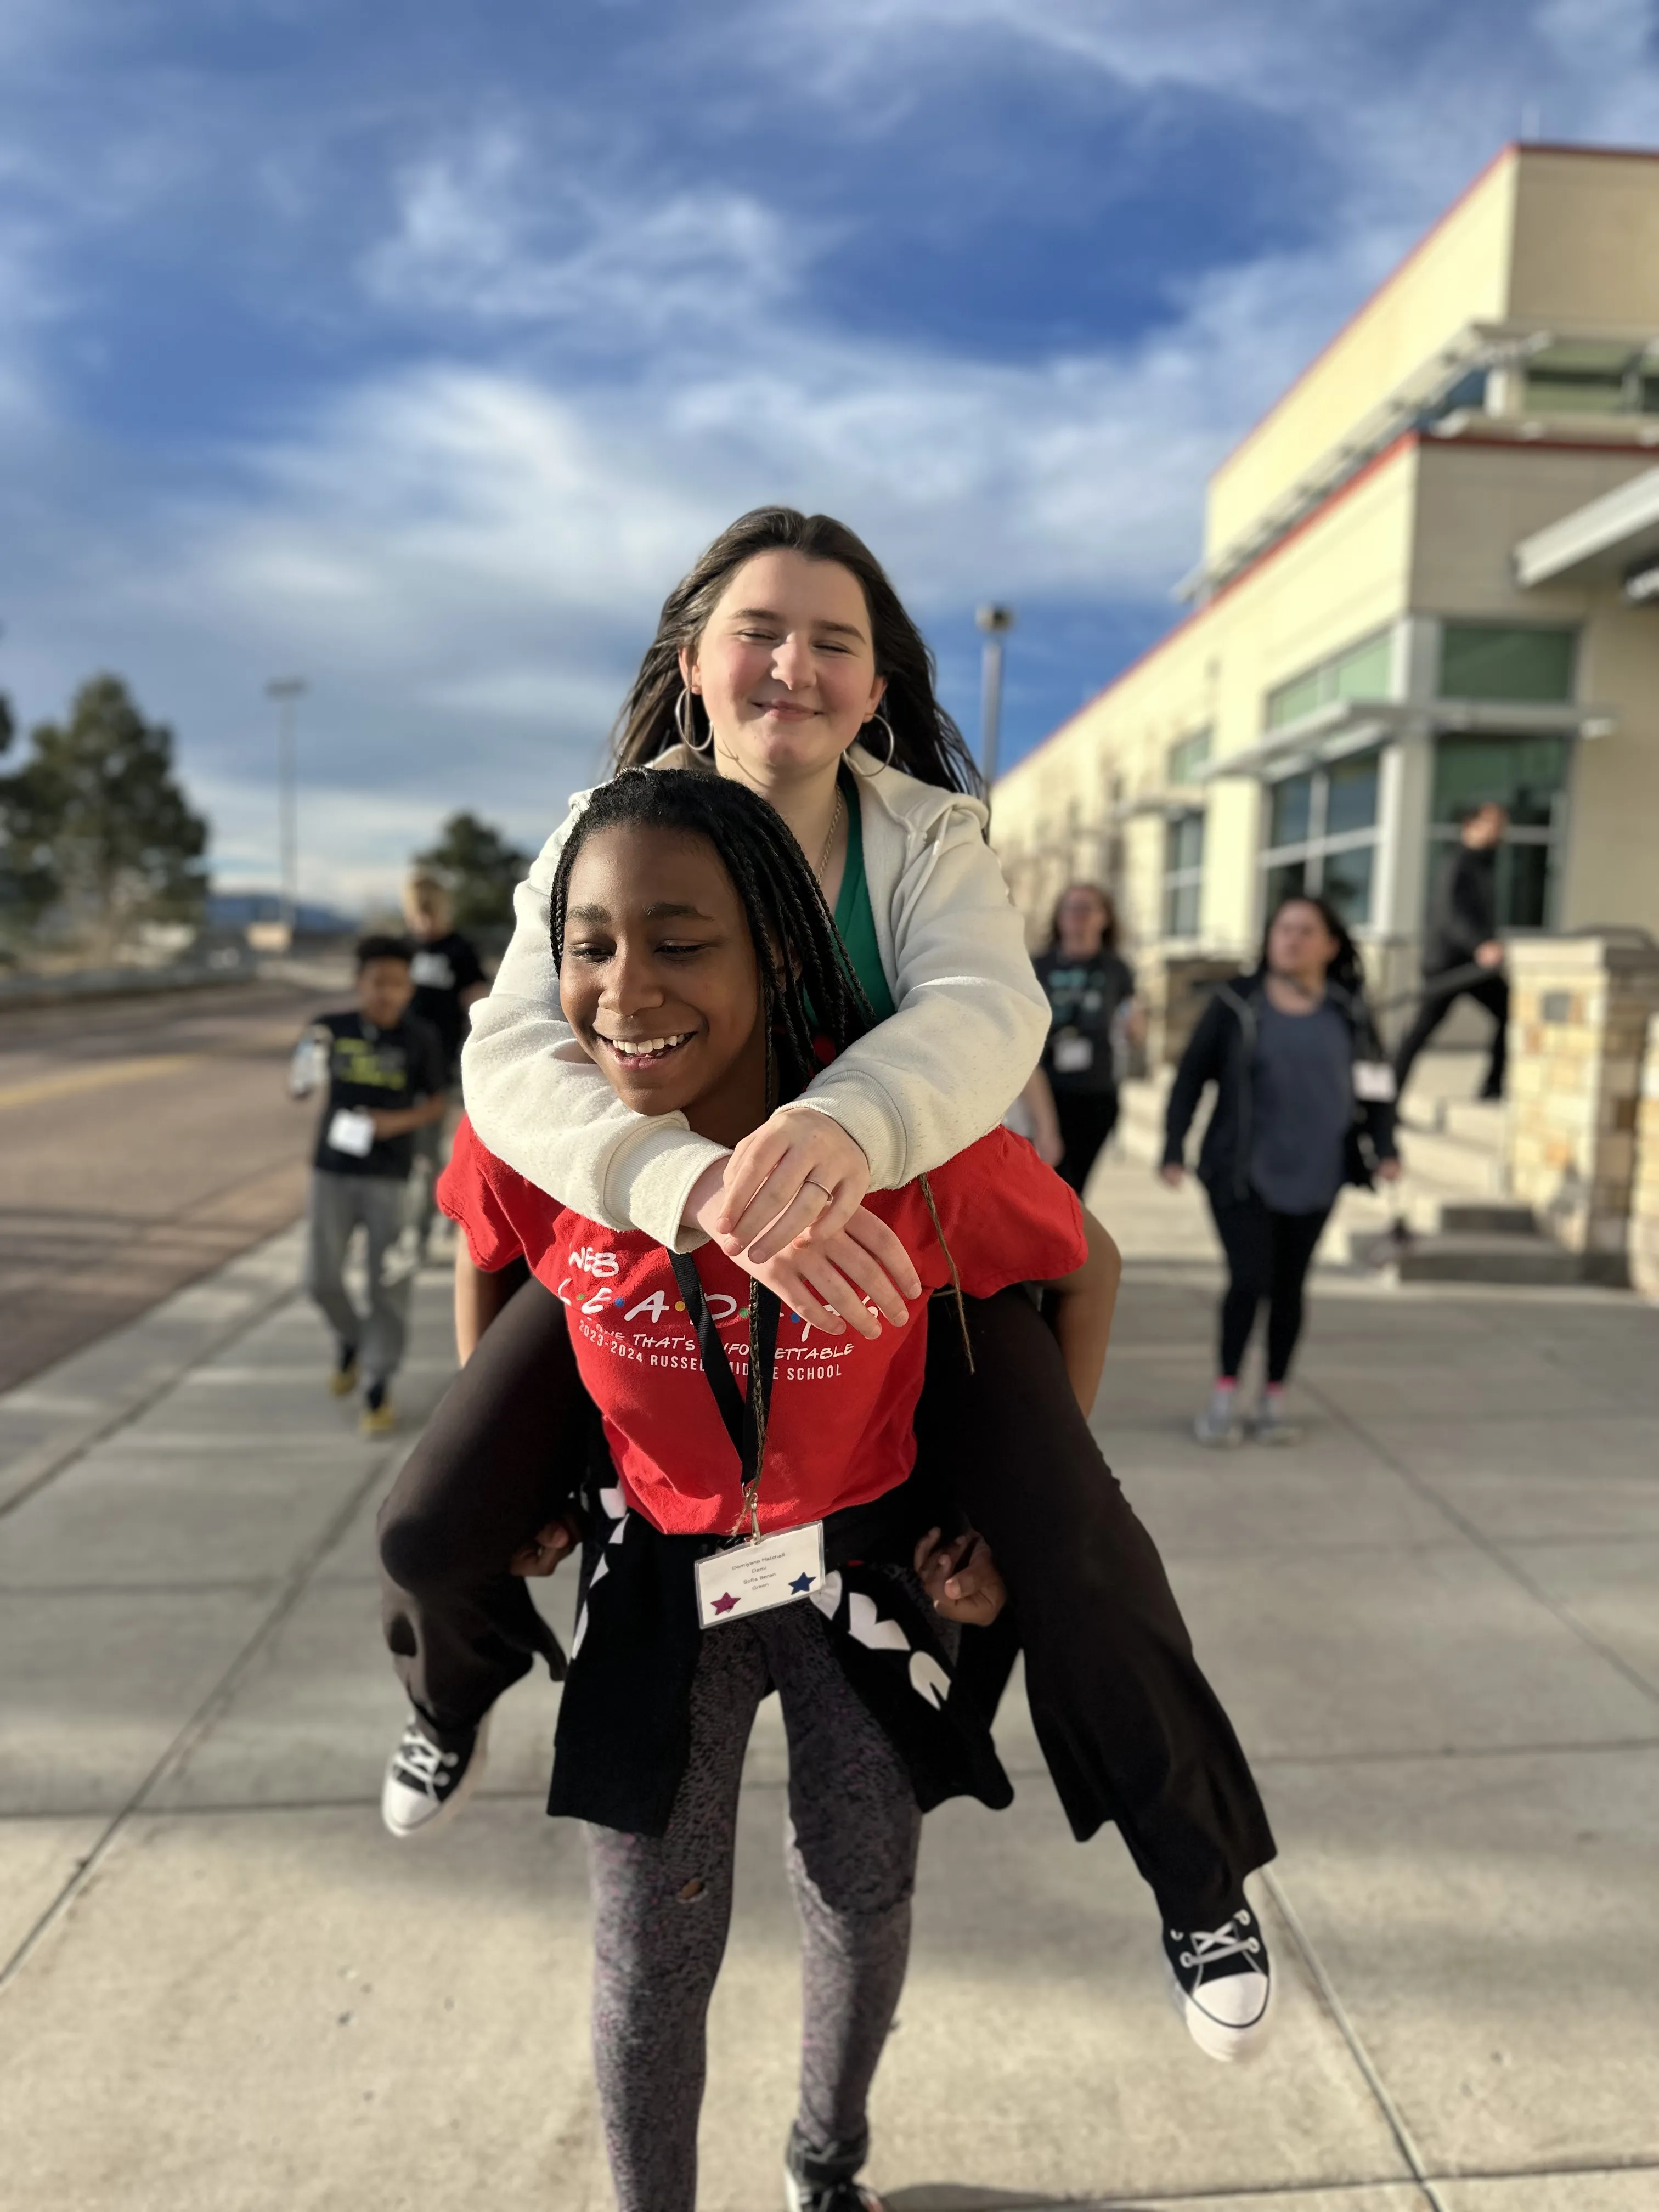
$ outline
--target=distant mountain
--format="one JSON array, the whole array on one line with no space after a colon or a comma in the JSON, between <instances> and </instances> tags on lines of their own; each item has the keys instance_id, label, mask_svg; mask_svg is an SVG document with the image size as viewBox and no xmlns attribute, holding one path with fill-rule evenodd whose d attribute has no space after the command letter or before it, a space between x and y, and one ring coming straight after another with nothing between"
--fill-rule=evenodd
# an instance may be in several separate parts
<instances>
[{"instance_id":1,"label":"distant mountain","mask_svg":"<svg viewBox=\"0 0 1659 2212\"><path fill-rule=\"evenodd\" d=\"M280 900L272 891L211 891L206 902L205 918L210 927L242 930L251 922L275 922L280 918ZM295 910L297 931L308 934L337 934L351 933L361 927L361 917L319 903L301 901Z\"/></svg>"}]
</instances>

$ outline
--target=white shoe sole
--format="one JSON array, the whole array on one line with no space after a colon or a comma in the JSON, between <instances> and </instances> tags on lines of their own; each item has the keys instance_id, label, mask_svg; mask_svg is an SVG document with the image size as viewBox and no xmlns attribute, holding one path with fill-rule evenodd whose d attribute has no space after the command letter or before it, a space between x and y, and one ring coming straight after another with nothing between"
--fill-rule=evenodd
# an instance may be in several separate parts
<instances>
[{"instance_id":1,"label":"white shoe sole","mask_svg":"<svg viewBox=\"0 0 1659 2212\"><path fill-rule=\"evenodd\" d=\"M799 2185L786 2163L784 2172L784 2212L800 2212ZM872 2191L858 2183L867 2212L886 2212L883 2202Z\"/></svg>"},{"instance_id":2,"label":"white shoe sole","mask_svg":"<svg viewBox=\"0 0 1659 2212\"><path fill-rule=\"evenodd\" d=\"M490 1715L487 1715L479 1726L472 1755L465 1776L443 1806L424 1819L406 1826L395 1822L388 1811L384 1784L381 1803L381 1817L387 1832L399 1841L438 1832L453 1821L480 1784L486 1766Z\"/></svg>"},{"instance_id":3,"label":"white shoe sole","mask_svg":"<svg viewBox=\"0 0 1659 2212\"><path fill-rule=\"evenodd\" d=\"M1243 1443L1243 1431L1242 1425L1237 1425L1227 1431L1219 1434L1206 1431L1195 1421L1193 1431L1195 1439L1203 1447L1214 1449L1230 1449L1238 1448Z\"/></svg>"},{"instance_id":4,"label":"white shoe sole","mask_svg":"<svg viewBox=\"0 0 1659 2212\"><path fill-rule=\"evenodd\" d=\"M1244 2063L1258 2057L1269 2038L1276 1992L1273 1978L1269 1974L1267 2002L1260 2016L1246 2027L1228 2027L1214 2020L1190 2000L1166 1957L1164 1961L1170 2000L1194 2042L1204 2054L1220 2063Z\"/></svg>"}]
</instances>

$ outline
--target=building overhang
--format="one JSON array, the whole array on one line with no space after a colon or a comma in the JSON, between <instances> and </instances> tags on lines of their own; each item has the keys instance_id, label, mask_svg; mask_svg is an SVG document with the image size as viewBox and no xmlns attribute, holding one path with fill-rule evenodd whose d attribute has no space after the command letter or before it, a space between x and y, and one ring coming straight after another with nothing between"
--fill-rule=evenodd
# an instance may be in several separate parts
<instances>
[{"instance_id":1,"label":"building overhang","mask_svg":"<svg viewBox=\"0 0 1659 2212\"><path fill-rule=\"evenodd\" d=\"M1272 781L1334 762L1407 732L1425 734L1559 735L1590 739L1611 735L1617 726L1613 710L1595 705L1437 700L1419 704L1397 702L1334 702L1265 735L1258 743L1211 761L1199 774L1205 784L1229 776Z\"/></svg>"},{"instance_id":2,"label":"building overhang","mask_svg":"<svg viewBox=\"0 0 1659 2212\"><path fill-rule=\"evenodd\" d=\"M1522 539L1514 549L1515 572L1520 586L1526 590L1562 581L1584 583L1608 580L1659 562L1659 468L1652 468Z\"/></svg>"},{"instance_id":3,"label":"building overhang","mask_svg":"<svg viewBox=\"0 0 1659 2212\"><path fill-rule=\"evenodd\" d=\"M1121 800L1110 811L1113 822L1120 823L1138 819L1154 818L1167 822L1203 809L1208 795L1201 785L1173 787Z\"/></svg>"}]
</instances>

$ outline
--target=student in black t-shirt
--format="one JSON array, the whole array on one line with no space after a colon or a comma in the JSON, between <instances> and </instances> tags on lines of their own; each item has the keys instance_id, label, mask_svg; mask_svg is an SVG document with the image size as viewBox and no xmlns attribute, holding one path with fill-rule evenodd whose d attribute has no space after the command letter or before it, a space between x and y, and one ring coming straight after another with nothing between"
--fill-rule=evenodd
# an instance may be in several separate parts
<instances>
[{"instance_id":1,"label":"student in black t-shirt","mask_svg":"<svg viewBox=\"0 0 1659 2212\"><path fill-rule=\"evenodd\" d=\"M400 938L370 935L357 945L357 1007L322 1016L297 1048L289 1081L291 1096L304 1098L326 1081L327 1098L319 1126L310 1194L306 1286L336 1332L338 1354L331 1387L342 1396L354 1389L361 1366L364 1382L364 1433L382 1433L394 1424L387 1387L403 1357L410 1285L415 1266L414 1225L407 1218L410 1180L417 1133L441 1122L447 1101L447 1073L437 1033L412 1014L411 948ZM361 1224L368 1238L369 1312L361 1315L343 1286L343 1267L352 1233Z\"/></svg>"},{"instance_id":2,"label":"student in black t-shirt","mask_svg":"<svg viewBox=\"0 0 1659 2212\"><path fill-rule=\"evenodd\" d=\"M469 939L453 928L451 901L446 885L434 874L418 872L410 877L403 896L404 914L413 945L412 978L415 987L411 1012L435 1031L443 1053L447 1090L459 1098L460 1053L473 1003L488 994L478 952ZM418 1257L423 1261L435 1212L434 1185L447 1158L446 1125L441 1118L416 1133L414 1171L418 1182L410 1199Z\"/></svg>"},{"instance_id":3,"label":"student in black t-shirt","mask_svg":"<svg viewBox=\"0 0 1659 2212\"><path fill-rule=\"evenodd\" d=\"M1118 1117L1116 1052L1120 1036L1133 1037L1139 1023L1133 972L1116 951L1117 922L1113 902L1104 889L1079 882L1063 890L1054 909L1048 947L1033 963L1050 1001L1052 1025L1041 1064L1052 1093L1064 1149L1058 1172L1079 1194Z\"/></svg>"},{"instance_id":4,"label":"student in black t-shirt","mask_svg":"<svg viewBox=\"0 0 1659 2212\"><path fill-rule=\"evenodd\" d=\"M1495 1024L1489 1066L1480 1097L1495 1101L1504 1095L1510 993L1503 971L1504 949L1498 935L1496 872L1498 852L1509 827L1507 809L1491 800L1472 807L1463 817L1458 845L1445 857L1435 883L1422 953L1423 993L1417 1015L1397 1049L1395 1068L1397 1095L1402 1095L1413 1064L1462 994L1467 994L1492 1014Z\"/></svg>"}]
</instances>

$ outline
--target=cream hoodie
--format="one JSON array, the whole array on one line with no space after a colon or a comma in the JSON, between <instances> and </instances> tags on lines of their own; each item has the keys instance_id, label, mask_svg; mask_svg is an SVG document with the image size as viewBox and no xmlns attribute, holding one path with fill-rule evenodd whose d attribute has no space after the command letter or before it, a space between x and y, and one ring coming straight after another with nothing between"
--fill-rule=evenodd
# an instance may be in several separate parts
<instances>
[{"instance_id":1,"label":"cream hoodie","mask_svg":"<svg viewBox=\"0 0 1659 2212\"><path fill-rule=\"evenodd\" d=\"M1046 1040L1050 1014L997 860L983 838L984 806L884 766L858 744L848 756L858 775L865 865L881 960L898 1012L843 1052L793 1103L831 1115L855 1139L869 1159L872 1188L896 1188L943 1163L994 1127L1030 1076ZM622 1104L562 1017L550 939L550 890L560 851L590 793L580 793L515 894L515 932L488 998L475 1005L462 1061L464 1097L471 1121L491 1152L563 1204L612 1228L635 1227L671 1249L690 1252L707 1240L680 1224L691 1187L726 1149L690 1132L684 1114L641 1117ZM659 757L659 767L701 766L678 747Z\"/></svg>"}]
</instances>

